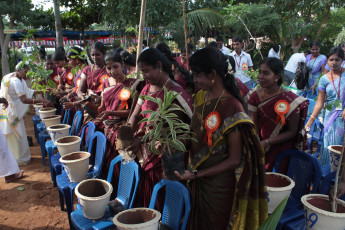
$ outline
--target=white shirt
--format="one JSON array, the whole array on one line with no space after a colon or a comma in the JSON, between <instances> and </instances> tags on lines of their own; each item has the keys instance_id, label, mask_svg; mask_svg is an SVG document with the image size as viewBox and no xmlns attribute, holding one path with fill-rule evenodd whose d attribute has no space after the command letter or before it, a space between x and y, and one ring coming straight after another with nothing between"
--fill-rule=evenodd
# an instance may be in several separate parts
<instances>
[{"instance_id":1,"label":"white shirt","mask_svg":"<svg viewBox=\"0 0 345 230\"><path fill-rule=\"evenodd\" d=\"M229 57L230 53L230 49L229 49L223 45L222 47L223 48L219 50L225 55L228 55Z\"/></svg>"},{"instance_id":2,"label":"white shirt","mask_svg":"<svg viewBox=\"0 0 345 230\"><path fill-rule=\"evenodd\" d=\"M277 52L274 51L273 48L270 49L268 55L268 57L274 57L280 59L280 52L281 48L279 44L279 51Z\"/></svg>"},{"instance_id":3,"label":"white shirt","mask_svg":"<svg viewBox=\"0 0 345 230\"><path fill-rule=\"evenodd\" d=\"M239 55L234 51L230 54L235 60L235 68L236 70L235 77L242 81L244 83L250 81L250 77L247 76L245 72L248 71L248 68L253 66L252 60L250 55L242 50L241 49L241 54Z\"/></svg>"},{"instance_id":4,"label":"white shirt","mask_svg":"<svg viewBox=\"0 0 345 230\"><path fill-rule=\"evenodd\" d=\"M298 63L303 62L305 62L305 58L306 60L304 53L296 53L292 55L289 60L285 67L285 70L289 71L293 73L295 73L298 66Z\"/></svg>"},{"instance_id":5,"label":"white shirt","mask_svg":"<svg viewBox=\"0 0 345 230\"><path fill-rule=\"evenodd\" d=\"M146 47L142 50L142 52L150 48L148 46Z\"/></svg>"}]
</instances>

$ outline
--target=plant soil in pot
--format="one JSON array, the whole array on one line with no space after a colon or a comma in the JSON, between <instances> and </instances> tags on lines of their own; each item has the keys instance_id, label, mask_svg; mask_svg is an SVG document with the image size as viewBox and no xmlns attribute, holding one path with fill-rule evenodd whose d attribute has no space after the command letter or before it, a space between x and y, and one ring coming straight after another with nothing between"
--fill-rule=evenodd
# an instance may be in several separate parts
<instances>
[{"instance_id":1,"label":"plant soil in pot","mask_svg":"<svg viewBox=\"0 0 345 230\"><path fill-rule=\"evenodd\" d=\"M89 168L89 161L90 153L86 152L73 152L60 157L59 161L64 165L64 167L65 171L69 178L71 182L79 182L86 179Z\"/></svg>"},{"instance_id":2,"label":"plant soil in pot","mask_svg":"<svg viewBox=\"0 0 345 230\"><path fill-rule=\"evenodd\" d=\"M310 194L302 196L301 200L304 206L305 213L306 229L309 230L323 230L327 229L338 230L345 230L345 202L341 200L337 199L337 213L331 212L331 203L329 200L327 195L317 194Z\"/></svg>"},{"instance_id":3,"label":"plant soil in pot","mask_svg":"<svg viewBox=\"0 0 345 230\"><path fill-rule=\"evenodd\" d=\"M330 145L332 146L328 146L328 149L330 154L330 158L331 172L336 171L337 168L340 162L339 162L340 160L342 148L342 145Z\"/></svg>"},{"instance_id":4,"label":"plant soil in pot","mask_svg":"<svg viewBox=\"0 0 345 230\"><path fill-rule=\"evenodd\" d=\"M185 170L184 152L177 152L176 153L172 153L172 155L170 155L167 153L166 153L161 156L161 160L163 168L164 173L166 177L170 180L177 180L179 179L175 176L174 171L176 171L180 173L181 175L184 174Z\"/></svg>"},{"instance_id":5,"label":"plant soil in pot","mask_svg":"<svg viewBox=\"0 0 345 230\"><path fill-rule=\"evenodd\" d=\"M133 208L135 209L130 209L123 211L119 213L113 218L113 222L117 228L117 229L122 230L158 230L159 222L159 221L161 217L161 213L156 210L151 209L147 208Z\"/></svg>"},{"instance_id":6,"label":"plant soil in pot","mask_svg":"<svg viewBox=\"0 0 345 230\"><path fill-rule=\"evenodd\" d=\"M113 190L113 188L111 184L104 180L98 179L87 179L78 184L75 190L75 193L78 198L79 202L81 206L85 217L89 219L97 219L103 217L105 213L106 208L110 199L110 196Z\"/></svg>"},{"instance_id":7,"label":"plant soil in pot","mask_svg":"<svg viewBox=\"0 0 345 230\"><path fill-rule=\"evenodd\" d=\"M53 125L57 125L61 123L61 115L52 115L54 116L50 116L46 117L43 119L42 120L47 128Z\"/></svg>"},{"instance_id":8,"label":"plant soil in pot","mask_svg":"<svg viewBox=\"0 0 345 230\"><path fill-rule=\"evenodd\" d=\"M56 114L56 108L48 107L46 108L41 108L39 111L41 119L45 118L46 117L52 116Z\"/></svg>"},{"instance_id":9,"label":"plant soil in pot","mask_svg":"<svg viewBox=\"0 0 345 230\"><path fill-rule=\"evenodd\" d=\"M288 196L290 196L292 190L295 185L295 183L292 179L285 175L277 173L267 172L266 171L266 176L268 207L268 213L272 213L280 203L283 200Z\"/></svg>"},{"instance_id":10,"label":"plant soil in pot","mask_svg":"<svg viewBox=\"0 0 345 230\"><path fill-rule=\"evenodd\" d=\"M55 145L56 145L56 140L62 137L68 136L70 131L71 126L66 124L58 124L56 125L48 126L47 129L52 140Z\"/></svg>"},{"instance_id":11,"label":"plant soil in pot","mask_svg":"<svg viewBox=\"0 0 345 230\"><path fill-rule=\"evenodd\" d=\"M55 143L61 156L63 156L69 153L78 151L80 150L80 146L81 138L77 136L66 136L58 139L57 139Z\"/></svg>"},{"instance_id":12,"label":"plant soil in pot","mask_svg":"<svg viewBox=\"0 0 345 230\"><path fill-rule=\"evenodd\" d=\"M134 140L134 135L131 126L128 124L124 124L119 127L118 130L115 143L116 144L116 148L123 159L123 161L131 161L135 159L136 155L131 152L133 151L126 151L125 149L131 145L133 145L132 144Z\"/></svg>"}]
</instances>

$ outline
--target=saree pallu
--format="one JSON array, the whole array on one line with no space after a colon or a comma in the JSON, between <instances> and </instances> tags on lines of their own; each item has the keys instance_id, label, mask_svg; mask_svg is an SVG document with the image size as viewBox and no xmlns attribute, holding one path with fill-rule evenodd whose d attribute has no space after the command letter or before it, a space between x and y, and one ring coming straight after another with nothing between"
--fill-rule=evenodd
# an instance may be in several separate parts
<instances>
[{"instance_id":1,"label":"saree pallu","mask_svg":"<svg viewBox=\"0 0 345 230\"><path fill-rule=\"evenodd\" d=\"M196 135L197 142L193 142L191 148L189 170L202 170L217 165L228 158L231 147L228 145L227 136L231 133L240 132L242 144L242 152L240 164L235 170L227 170L215 175L206 177L198 178L189 182L191 194L191 211L188 228L192 230L225 229L257 229L260 224L267 218L267 193L265 180L264 159L264 154L262 150L252 122L237 99L231 98L223 98L219 101L219 105L215 109L218 98L213 99L209 101L204 105L204 94L197 95L198 102L192 120L192 130ZM215 110L220 114L221 122L219 127L212 135L212 147L210 147L203 141L206 134L204 126L204 122L209 113Z\"/></svg>"},{"instance_id":2,"label":"saree pallu","mask_svg":"<svg viewBox=\"0 0 345 230\"><path fill-rule=\"evenodd\" d=\"M163 178L163 174L161 160L161 156L159 156L150 152L147 147L147 144L143 144L141 148L141 153L143 160L143 165L141 166L139 186L138 189L138 194L136 200L135 207L148 207L150 202L151 197L154 185L158 183ZM170 91L174 91L181 94L177 97L177 103L183 108L184 108L188 116L181 120L188 123L190 118L192 114L191 105L191 100L189 94L180 86L174 86L167 89ZM150 110L157 111L158 105L152 101L139 98L138 104L141 105L141 111ZM149 92L151 84L146 84L142 91L141 90L140 96L150 95L150 96L164 100L164 90L151 94ZM159 193L157 197L157 204L158 210L162 210L164 202L164 194ZM146 131L142 128L148 124L146 123L141 123L139 126L139 130L136 135L142 135ZM148 118L151 114L142 114L143 118Z\"/></svg>"},{"instance_id":3,"label":"saree pallu","mask_svg":"<svg viewBox=\"0 0 345 230\"><path fill-rule=\"evenodd\" d=\"M87 89L91 90L94 93L98 95L100 95L102 91L102 85L105 79L109 78L109 77L105 69L105 67L100 68L96 70L95 69L95 65L91 65L93 66L88 66L84 67L83 72L82 70L81 78L86 79L87 83Z\"/></svg>"},{"instance_id":4,"label":"saree pallu","mask_svg":"<svg viewBox=\"0 0 345 230\"><path fill-rule=\"evenodd\" d=\"M127 79L122 83L118 84L114 86L109 86L108 80L106 79L103 85L104 88L102 93L106 112L107 111L116 111L121 110L121 101L119 97L119 93L124 87L129 88L133 91L138 91L140 92L143 87L143 82L139 79ZM125 123L127 119L123 118L116 123L110 126L106 126L102 123L95 123L98 129L104 129L104 133L106 136L108 141L107 144L108 146L104 161L103 168L102 170L104 175L107 175L108 170L111 162L118 154L115 143L119 126ZM132 104L132 97L127 101L128 107L126 110L131 110ZM118 178L119 174L115 174L113 178ZM110 117L107 119L111 119L114 117Z\"/></svg>"},{"instance_id":5,"label":"saree pallu","mask_svg":"<svg viewBox=\"0 0 345 230\"><path fill-rule=\"evenodd\" d=\"M261 140L272 138L287 130L287 125L283 126L281 120L277 121L277 114L274 109L276 103L281 100L288 102L290 106L288 113L284 115L287 122L288 122L290 117L297 115L299 116L298 131L295 137L278 145L271 145L270 148L266 149L266 155L265 159L266 163L266 171L272 171L276 157L281 153L289 149L297 149L303 151L307 149L306 134L303 130L308 109L309 102L306 98L298 96L292 92L286 92L279 94L274 97L261 102L256 91L251 95L249 102L249 112L257 113ZM280 172L284 172L287 170L288 160L286 159L281 162Z\"/></svg>"}]
</instances>

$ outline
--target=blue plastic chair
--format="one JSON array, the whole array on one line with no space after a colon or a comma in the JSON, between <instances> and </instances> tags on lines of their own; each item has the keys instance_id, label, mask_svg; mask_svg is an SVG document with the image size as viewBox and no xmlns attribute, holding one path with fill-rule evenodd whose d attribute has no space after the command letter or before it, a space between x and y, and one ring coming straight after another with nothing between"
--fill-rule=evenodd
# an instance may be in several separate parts
<instances>
[{"instance_id":1,"label":"blue plastic chair","mask_svg":"<svg viewBox=\"0 0 345 230\"><path fill-rule=\"evenodd\" d=\"M180 230L178 229L184 230L186 227L191 207L190 199L190 195L188 189L184 185L177 181L171 181L166 179L162 179L159 183L156 184L153 190L150 203L149 208L154 209L155 207L157 196L158 191L166 185L166 190L165 199L162 217L162 223L166 224L170 229L175 230ZM183 223L180 229L182 215L184 212Z\"/></svg>"},{"instance_id":2,"label":"blue plastic chair","mask_svg":"<svg viewBox=\"0 0 345 230\"><path fill-rule=\"evenodd\" d=\"M54 185L55 185L54 180L57 177L55 176L61 174L62 170L62 165L59 160L61 156L58 152L55 156L53 154L56 148L57 148L51 140L45 144L45 148L46 148L48 153L49 161L51 168L52 176ZM82 118L83 116L82 111L77 111L72 122L72 125L69 134L70 136L75 135L75 136L79 135L83 119Z\"/></svg>"},{"instance_id":3,"label":"blue plastic chair","mask_svg":"<svg viewBox=\"0 0 345 230\"><path fill-rule=\"evenodd\" d=\"M309 104L307 114L308 119L312 114L313 111L316 104L316 101L313 99L309 99L308 97Z\"/></svg>"},{"instance_id":4,"label":"blue plastic chair","mask_svg":"<svg viewBox=\"0 0 345 230\"><path fill-rule=\"evenodd\" d=\"M92 154L92 149L96 143L95 154L95 163L90 168L88 173L87 178L99 178L101 171L103 163L106 147L106 143L107 139L103 133L97 131L91 138L89 143L88 152ZM63 211L64 202L65 200L69 221L70 221L70 214L73 210L73 192L78 183L71 183L65 171L64 171L59 175L57 175L56 180L59 191L60 206ZM72 226L71 221L69 226Z\"/></svg>"},{"instance_id":5,"label":"blue plastic chair","mask_svg":"<svg viewBox=\"0 0 345 230\"><path fill-rule=\"evenodd\" d=\"M118 156L112 160L108 173L107 181L112 184L113 178L113 171L116 164L121 163L119 183L116 200L120 201L124 208L125 209L132 208L135 198L138 186L139 180L139 167L137 163L133 161L129 162L122 162L122 156ZM76 211L71 212L71 219L73 224L76 229L81 229L85 230L88 229L106 229L115 228L112 220L113 216L108 207L107 207L105 215L101 218L96 220L91 220L84 217L80 203L76 207Z\"/></svg>"},{"instance_id":6,"label":"blue plastic chair","mask_svg":"<svg viewBox=\"0 0 345 230\"><path fill-rule=\"evenodd\" d=\"M38 115L34 115L32 118L34 126L34 131L37 142L38 140L38 136L37 123L38 125L41 121L40 117Z\"/></svg>"},{"instance_id":7,"label":"blue plastic chair","mask_svg":"<svg viewBox=\"0 0 345 230\"><path fill-rule=\"evenodd\" d=\"M287 157L291 157L290 158L287 174L286 175L290 177L295 182L295 186L292 191L290 197L280 220L278 224L277 229L283 229L286 224L300 218L304 215L303 205L301 202L301 198L303 195L316 192L319 186L321 179L321 169L317 159L309 154L298 150L290 149L278 155L274 165L273 172L277 172L279 168L281 160Z\"/></svg>"}]
</instances>

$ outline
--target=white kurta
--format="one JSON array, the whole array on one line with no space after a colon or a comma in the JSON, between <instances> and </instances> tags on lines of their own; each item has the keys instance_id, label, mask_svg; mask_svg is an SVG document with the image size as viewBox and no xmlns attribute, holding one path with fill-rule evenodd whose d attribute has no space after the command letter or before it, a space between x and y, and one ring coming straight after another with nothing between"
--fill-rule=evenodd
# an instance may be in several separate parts
<instances>
[{"instance_id":1,"label":"white kurta","mask_svg":"<svg viewBox=\"0 0 345 230\"><path fill-rule=\"evenodd\" d=\"M4 134L7 140L9 147L15 158L19 164L29 162L31 157L26 131L24 123L23 118L28 109L29 104L23 104L19 97L25 95L30 99L33 95L34 91L28 88L24 80L21 80L15 77L15 73L11 73L5 76L4 76L1 84L0 95L1 96L6 98L9 104L7 109L1 109L0 116L0 128Z\"/></svg>"},{"instance_id":2,"label":"white kurta","mask_svg":"<svg viewBox=\"0 0 345 230\"><path fill-rule=\"evenodd\" d=\"M11 175L16 173L20 171L17 163L16 160L12 154L10 150L5 137L0 128L0 177L3 177Z\"/></svg>"}]
</instances>

